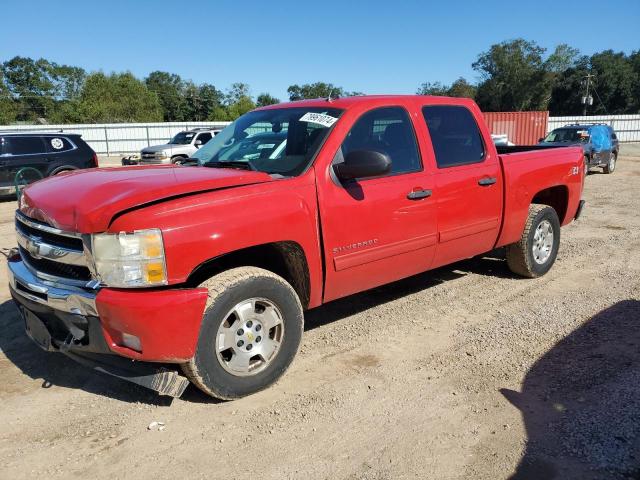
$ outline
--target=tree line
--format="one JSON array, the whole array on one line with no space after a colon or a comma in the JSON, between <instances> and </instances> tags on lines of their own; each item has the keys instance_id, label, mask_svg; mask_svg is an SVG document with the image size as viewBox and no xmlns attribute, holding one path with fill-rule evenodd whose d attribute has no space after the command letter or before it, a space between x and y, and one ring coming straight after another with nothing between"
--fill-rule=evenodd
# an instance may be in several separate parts
<instances>
[{"instance_id":1,"label":"tree line","mask_svg":"<svg viewBox=\"0 0 640 480\"><path fill-rule=\"evenodd\" d=\"M256 107L279 103L279 99L267 93L252 96L249 84L238 82L223 91L208 83L197 84L174 73L155 71L142 80L127 72L116 73L88 72L79 67L59 64L48 60L17 56L0 64L0 125L18 122L77 123L232 120ZM619 114L640 112L640 50L628 54L607 50L588 56L565 44L559 45L550 53L532 41L517 39L493 45L486 51L480 53L472 67L479 77L475 83L461 77L448 86L439 82L425 82L416 93L474 98L483 111L549 110L552 115L580 115L583 110L582 98L586 92L586 77L590 74L590 94L594 97L593 105L588 106L588 114ZM288 86L289 100L329 97L335 98L360 94L326 82Z\"/></svg>"},{"instance_id":2,"label":"tree line","mask_svg":"<svg viewBox=\"0 0 640 480\"><path fill-rule=\"evenodd\" d=\"M478 83L471 83L461 77L448 86L438 82L422 84L417 93L429 95L442 95L474 98L483 111L512 111L549 110L552 116L582 115L584 109L583 98L586 94L587 75L592 75L589 81L589 95L593 97L593 105L587 105L587 114L594 115L632 114L640 112L640 50L628 54L606 50L589 56L580 54L579 50L564 44L558 45L551 53L534 42L517 39L492 45L489 50L482 52L471 66L479 75Z\"/></svg>"}]
</instances>

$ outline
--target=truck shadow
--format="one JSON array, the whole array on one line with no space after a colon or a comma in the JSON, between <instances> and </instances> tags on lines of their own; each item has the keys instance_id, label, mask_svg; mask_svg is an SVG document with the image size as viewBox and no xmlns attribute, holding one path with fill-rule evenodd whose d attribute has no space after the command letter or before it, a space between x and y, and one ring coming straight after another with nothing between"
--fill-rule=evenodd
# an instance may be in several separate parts
<instances>
[{"instance_id":1,"label":"truck shadow","mask_svg":"<svg viewBox=\"0 0 640 480\"><path fill-rule=\"evenodd\" d=\"M525 454L510 480L595 479L640 479L640 300L628 300L620 302L601 312L559 342L534 364L525 376L521 393L501 388L501 393L522 413L528 438Z\"/></svg>"},{"instance_id":2,"label":"truck shadow","mask_svg":"<svg viewBox=\"0 0 640 480\"><path fill-rule=\"evenodd\" d=\"M317 328L398 299L402 297L420 292L441 284L461 278L471 274L513 279L521 278L512 273L509 269L504 258L504 249L497 249L491 252L391 283L370 290L333 301L315 309L305 312L305 332Z\"/></svg>"},{"instance_id":3,"label":"truck shadow","mask_svg":"<svg viewBox=\"0 0 640 480\"><path fill-rule=\"evenodd\" d=\"M37 380L42 379L42 388L49 388L55 386L77 389L127 402L138 402L156 405L167 405L171 403L172 398L158 396L153 392L142 387L103 374L99 374L88 368L78 364L62 354L45 352L35 345L27 336L24 331L24 324L15 305L11 299L0 304L0 349L7 358L28 377Z\"/></svg>"}]
</instances>

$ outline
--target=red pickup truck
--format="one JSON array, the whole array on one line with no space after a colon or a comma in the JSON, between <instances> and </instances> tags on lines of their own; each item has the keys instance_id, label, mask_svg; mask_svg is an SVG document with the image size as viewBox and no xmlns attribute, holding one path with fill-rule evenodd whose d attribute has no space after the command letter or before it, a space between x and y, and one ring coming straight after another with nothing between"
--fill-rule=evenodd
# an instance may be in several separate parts
<instances>
[{"instance_id":1,"label":"red pickup truck","mask_svg":"<svg viewBox=\"0 0 640 480\"><path fill-rule=\"evenodd\" d=\"M250 394L273 384L291 364L301 342L305 309L504 246L509 267L518 275L536 277L545 274L556 260L561 228L579 216L584 178L583 151L579 148L495 147L479 109L470 99L420 96L367 96L295 102L257 109L234 121L183 165L106 168L72 173L34 183L23 192L16 216L18 247L8 259L11 293L24 318L28 335L44 349L62 352L96 369L142 384L163 394L179 396L190 381L209 395L228 400Z\"/></svg>"}]
</instances>

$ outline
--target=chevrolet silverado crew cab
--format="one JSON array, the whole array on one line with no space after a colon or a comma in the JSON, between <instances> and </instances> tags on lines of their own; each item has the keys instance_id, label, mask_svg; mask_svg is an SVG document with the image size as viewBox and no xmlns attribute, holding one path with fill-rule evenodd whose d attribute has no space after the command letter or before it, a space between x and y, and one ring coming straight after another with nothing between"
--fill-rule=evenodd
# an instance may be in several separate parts
<instances>
[{"instance_id":1,"label":"chevrolet silverado crew cab","mask_svg":"<svg viewBox=\"0 0 640 480\"><path fill-rule=\"evenodd\" d=\"M179 396L190 381L208 394L225 400L245 396L273 384L291 364L301 342L305 309L505 246L507 263L515 274L530 278L545 275L557 258L561 229L580 215L584 176L582 148L495 147L477 104L467 99L421 96L365 96L333 100L309 100L261 108L243 115L196 152L190 164L90 170L39 181L24 189L15 220L19 247L9 256L10 291L24 318L28 335L44 349L62 352L101 371L132 380L167 395Z\"/></svg>"},{"instance_id":2,"label":"chevrolet silverado crew cab","mask_svg":"<svg viewBox=\"0 0 640 480\"><path fill-rule=\"evenodd\" d=\"M203 128L194 129L180 132L170 139L167 144L152 146L142 149L139 158L135 160L129 157L122 159L122 165L152 164L167 164L179 162L193 155L200 147L204 145L221 131L219 129Z\"/></svg>"}]
</instances>

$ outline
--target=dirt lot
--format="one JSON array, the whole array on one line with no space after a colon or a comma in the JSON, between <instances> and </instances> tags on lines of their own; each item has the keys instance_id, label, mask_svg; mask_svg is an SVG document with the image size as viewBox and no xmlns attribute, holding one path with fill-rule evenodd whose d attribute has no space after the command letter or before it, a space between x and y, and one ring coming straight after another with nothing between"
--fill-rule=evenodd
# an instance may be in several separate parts
<instances>
[{"instance_id":1,"label":"dirt lot","mask_svg":"<svg viewBox=\"0 0 640 480\"><path fill-rule=\"evenodd\" d=\"M553 270L543 279L525 280L511 276L499 254L473 259L327 305L307 313L303 348L287 375L272 389L239 401L218 404L190 387L182 399L171 401L129 384L89 371L58 354L45 354L28 340L7 291L4 261L0 267L0 478L163 478L368 479L599 479L640 478L640 146L626 146L614 175L595 173L587 177L585 199L589 202L581 220L564 229L559 258ZM14 246L12 218L15 201L0 202L0 248ZM153 420L166 423L164 431L146 429Z\"/></svg>"}]
</instances>

